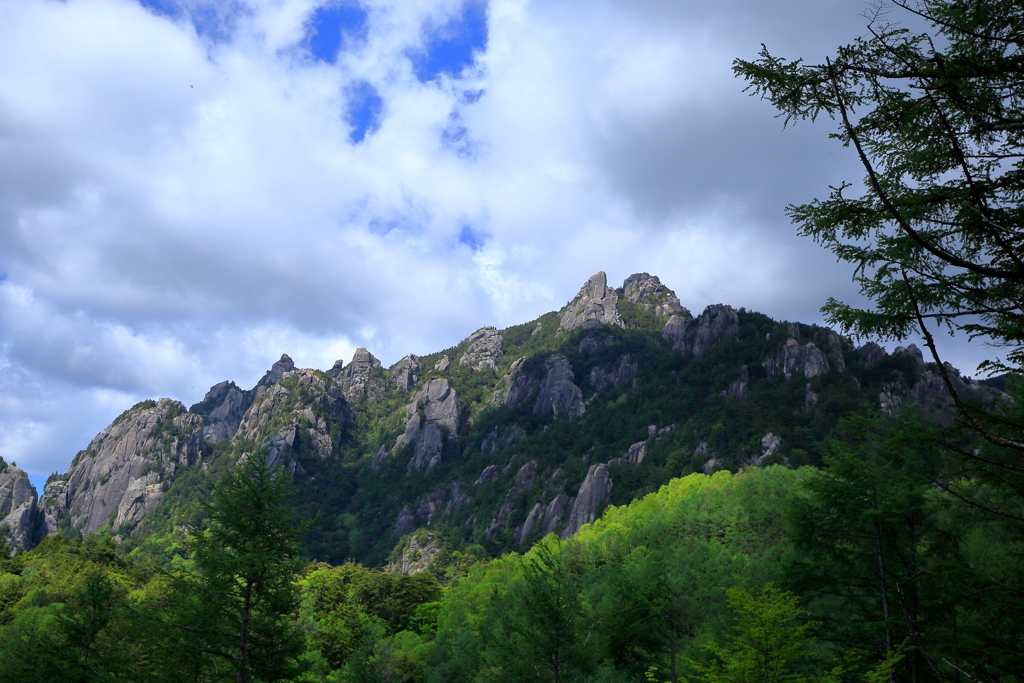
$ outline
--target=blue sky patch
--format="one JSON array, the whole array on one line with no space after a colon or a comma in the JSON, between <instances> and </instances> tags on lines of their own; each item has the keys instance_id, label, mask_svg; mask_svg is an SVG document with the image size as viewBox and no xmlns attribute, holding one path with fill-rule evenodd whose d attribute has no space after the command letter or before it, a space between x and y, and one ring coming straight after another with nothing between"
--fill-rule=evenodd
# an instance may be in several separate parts
<instances>
[{"instance_id":1,"label":"blue sky patch","mask_svg":"<svg viewBox=\"0 0 1024 683\"><path fill-rule=\"evenodd\" d=\"M473 51L485 51L487 43L487 4L480 0L472 0L464 5L460 14L447 23L428 32L425 51L410 55L417 78L424 83L434 80L442 73L457 75L465 68L473 63Z\"/></svg>"},{"instance_id":2,"label":"blue sky patch","mask_svg":"<svg viewBox=\"0 0 1024 683\"><path fill-rule=\"evenodd\" d=\"M467 246L474 251L479 251L485 245L490 236L481 231L475 230L468 225L463 225L459 235L459 243Z\"/></svg>"},{"instance_id":3,"label":"blue sky patch","mask_svg":"<svg viewBox=\"0 0 1024 683\"><path fill-rule=\"evenodd\" d=\"M360 6L353 3L321 5L312 13L309 24L310 30L308 41L310 51L316 59L332 64L336 62L339 51L353 42L366 39L367 30L367 12Z\"/></svg>"},{"instance_id":4,"label":"blue sky patch","mask_svg":"<svg viewBox=\"0 0 1024 683\"><path fill-rule=\"evenodd\" d=\"M348 89L347 93L349 101L345 119L353 128L350 134L350 138L354 144L360 143L366 136L374 133L380 126L383 106L383 102L376 88L371 84L365 81L360 81Z\"/></svg>"},{"instance_id":5,"label":"blue sky patch","mask_svg":"<svg viewBox=\"0 0 1024 683\"><path fill-rule=\"evenodd\" d=\"M236 0L228 2L218 2L212 1L196 5L187 12L178 0L139 0L141 5L160 15L172 18L178 18L185 14L191 22L199 36L205 37L215 42L226 42L230 40L235 27L235 21L239 14L250 11Z\"/></svg>"}]
</instances>

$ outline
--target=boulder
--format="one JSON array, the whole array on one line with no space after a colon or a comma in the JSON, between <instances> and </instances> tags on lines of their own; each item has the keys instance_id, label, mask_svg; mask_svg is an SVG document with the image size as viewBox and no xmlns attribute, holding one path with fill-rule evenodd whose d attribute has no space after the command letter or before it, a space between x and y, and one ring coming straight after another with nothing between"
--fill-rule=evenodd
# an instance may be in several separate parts
<instances>
[{"instance_id":1,"label":"boulder","mask_svg":"<svg viewBox=\"0 0 1024 683\"><path fill-rule=\"evenodd\" d=\"M605 271L599 271L586 282L574 299L559 312L560 328L567 331L581 327L588 328L608 324L624 327L624 323L617 308L618 296L614 289L607 287Z\"/></svg>"}]
</instances>

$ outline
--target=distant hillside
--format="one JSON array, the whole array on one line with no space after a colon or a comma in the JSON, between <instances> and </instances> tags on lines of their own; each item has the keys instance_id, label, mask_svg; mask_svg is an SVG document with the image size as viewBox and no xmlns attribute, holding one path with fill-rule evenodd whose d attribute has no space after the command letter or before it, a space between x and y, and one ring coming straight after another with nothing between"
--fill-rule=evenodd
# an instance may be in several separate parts
<instances>
[{"instance_id":1,"label":"distant hillside","mask_svg":"<svg viewBox=\"0 0 1024 683\"><path fill-rule=\"evenodd\" d=\"M260 455L291 470L298 492L297 508L310 523L304 546L308 556L337 564L351 558L375 567L391 561L406 569L458 549L480 558L527 546L551 531L568 538L610 504L625 504L686 473L738 469L753 464L820 465L823 444L845 415L896 412L913 403L938 423L951 420L950 401L935 369L913 345L890 354L871 342L858 348L831 329L773 320L759 313L713 304L695 318L657 277L637 273L613 290L599 271L562 310L505 330L483 327L454 347L421 358L411 354L387 369L365 348L326 371L297 368L285 354L251 390L222 381L191 409L174 400L145 401L127 410L77 455L66 474L51 476L39 501L23 470L0 464L0 521L14 546L30 547L47 535L107 534L133 553L159 555L170 552L191 528L203 525L205 501L219 474L243 458ZM964 397L987 406L1003 399L999 389L958 378Z\"/></svg>"}]
</instances>

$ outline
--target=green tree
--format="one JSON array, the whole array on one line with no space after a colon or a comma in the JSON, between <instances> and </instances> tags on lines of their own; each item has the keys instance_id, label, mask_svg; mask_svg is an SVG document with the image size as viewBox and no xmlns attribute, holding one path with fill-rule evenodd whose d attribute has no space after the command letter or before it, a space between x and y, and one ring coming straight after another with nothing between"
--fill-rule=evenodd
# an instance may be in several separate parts
<instances>
[{"instance_id":1,"label":"green tree","mask_svg":"<svg viewBox=\"0 0 1024 683\"><path fill-rule=\"evenodd\" d=\"M871 35L839 48L835 56L816 66L775 57L764 47L758 60L734 62L734 71L749 82L748 90L770 100L787 122L827 115L840 124L833 136L854 149L865 171L864 192L856 197L849 182L833 189L828 199L787 207L799 230L856 267L854 278L875 308L861 309L830 299L823 309L831 322L856 335L898 339L920 331L965 422L991 442L1024 451L1019 427L989 422L960 397L950 370L943 364L930 332L937 324L1008 349L1005 358L991 358L982 365L989 371L1024 371L1024 147L1024 5L1003 0L881 0L868 26ZM915 33L894 22L904 17L929 23L931 32ZM1019 465L1006 460L995 463L1004 470L1020 471Z\"/></svg>"},{"instance_id":2,"label":"green tree","mask_svg":"<svg viewBox=\"0 0 1024 683\"><path fill-rule=\"evenodd\" d=\"M590 607L584 602L578 569L566 552L568 545L550 536L535 547L523 560L523 577L512 583L503 595L495 595L490 606L489 623L484 625L485 661L489 677L498 680L534 681L538 683L566 683L582 680L594 669L595 662L592 636L595 624Z\"/></svg>"},{"instance_id":3,"label":"green tree","mask_svg":"<svg viewBox=\"0 0 1024 683\"><path fill-rule=\"evenodd\" d=\"M210 671L218 671L227 662L231 678L240 683L289 679L300 673L298 658L304 648L304 636L292 621L300 600L294 582L301 565L297 552L299 529L291 513L289 474L281 467L270 467L259 454L227 474L214 491L209 510L208 529L190 538L195 573L178 583L176 624L181 644L208 659Z\"/></svg>"}]
</instances>

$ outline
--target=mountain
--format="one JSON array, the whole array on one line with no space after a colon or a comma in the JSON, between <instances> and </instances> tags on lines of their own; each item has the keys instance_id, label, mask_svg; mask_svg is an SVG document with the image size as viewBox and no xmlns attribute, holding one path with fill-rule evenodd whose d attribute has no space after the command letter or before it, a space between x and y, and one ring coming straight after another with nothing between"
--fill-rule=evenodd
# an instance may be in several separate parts
<instances>
[{"instance_id":1,"label":"mountain","mask_svg":"<svg viewBox=\"0 0 1024 683\"><path fill-rule=\"evenodd\" d=\"M640 272L613 289L599 271L562 310L504 330L483 326L454 347L422 357L408 355L387 369L366 348L328 370L300 369L284 354L251 390L227 381L213 386L201 402L188 408L172 399L143 401L122 414L75 457L66 474L51 476L39 501L23 470L0 463L0 523L14 546L27 549L46 535L109 534L128 552L164 557L187 532L204 524L204 501L221 473L257 453L292 472L298 511L310 522L303 542L309 556L336 564L351 558L373 566L422 567L424 556L442 561L455 550L485 557L524 547L552 531L566 538L597 517L608 504L624 504L684 474L780 463L793 467L821 464L822 446L845 416L878 412L889 415L914 405L940 424L952 419L951 402L936 369L913 344L889 354L872 342L859 347L829 328L775 321L759 313L716 303L694 317L658 278ZM971 401L990 406L1005 398L998 390L953 373L958 389Z\"/></svg>"}]
</instances>

